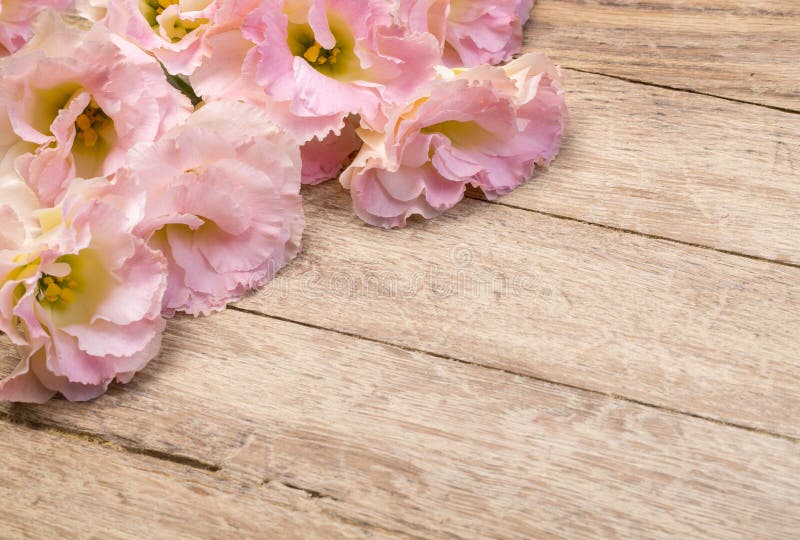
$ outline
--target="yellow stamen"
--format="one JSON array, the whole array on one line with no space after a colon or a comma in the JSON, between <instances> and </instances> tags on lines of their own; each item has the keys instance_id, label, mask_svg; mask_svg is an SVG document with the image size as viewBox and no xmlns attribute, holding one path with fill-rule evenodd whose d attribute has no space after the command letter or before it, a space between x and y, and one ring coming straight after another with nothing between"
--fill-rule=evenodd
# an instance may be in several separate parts
<instances>
[{"instance_id":1,"label":"yellow stamen","mask_svg":"<svg viewBox=\"0 0 800 540\"><path fill-rule=\"evenodd\" d=\"M47 288L44 294L48 301L52 302L56 300L61 292L61 288L57 285L52 282Z\"/></svg>"},{"instance_id":2,"label":"yellow stamen","mask_svg":"<svg viewBox=\"0 0 800 540\"><path fill-rule=\"evenodd\" d=\"M190 20L180 19L179 24L184 29L187 34L192 31L209 22L209 19L203 18L199 18L194 20Z\"/></svg>"},{"instance_id":3,"label":"yellow stamen","mask_svg":"<svg viewBox=\"0 0 800 540\"><path fill-rule=\"evenodd\" d=\"M77 137L82 140L86 147L91 148L95 146L99 139L98 131L103 127L109 119L93 99L81 115L77 117L75 124L77 131Z\"/></svg>"},{"instance_id":4,"label":"yellow stamen","mask_svg":"<svg viewBox=\"0 0 800 540\"><path fill-rule=\"evenodd\" d=\"M150 1L150 4L156 12L157 16L162 14L165 9L171 5L179 4L179 0L157 0L154 2Z\"/></svg>"},{"instance_id":5,"label":"yellow stamen","mask_svg":"<svg viewBox=\"0 0 800 540\"><path fill-rule=\"evenodd\" d=\"M91 129L92 121L86 113L82 113L76 120L76 124L79 129L85 131Z\"/></svg>"},{"instance_id":6,"label":"yellow stamen","mask_svg":"<svg viewBox=\"0 0 800 540\"><path fill-rule=\"evenodd\" d=\"M341 53L341 48L335 47L330 50L323 48L316 40L311 46L306 49L302 56L310 63L322 66L327 64L332 65L336 64L338 55Z\"/></svg>"},{"instance_id":7,"label":"yellow stamen","mask_svg":"<svg viewBox=\"0 0 800 540\"><path fill-rule=\"evenodd\" d=\"M63 306L76 300L77 294L78 282L69 275L60 277L44 274L39 281L37 298L41 301L45 301L54 306Z\"/></svg>"},{"instance_id":8,"label":"yellow stamen","mask_svg":"<svg viewBox=\"0 0 800 540\"><path fill-rule=\"evenodd\" d=\"M317 62L319 58L322 47L319 43L315 42L312 46L307 49L303 56L306 60L312 63Z\"/></svg>"},{"instance_id":9,"label":"yellow stamen","mask_svg":"<svg viewBox=\"0 0 800 540\"><path fill-rule=\"evenodd\" d=\"M87 147L94 147L98 139L98 135L97 135L96 131L90 129L83 132L84 143L85 143Z\"/></svg>"},{"instance_id":10,"label":"yellow stamen","mask_svg":"<svg viewBox=\"0 0 800 540\"><path fill-rule=\"evenodd\" d=\"M76 297L76 293L73 290L69 289L62 289L59 293L59 295L62 300L66 302L70 302L74 301Z\"/></svg>"}]
</instances>

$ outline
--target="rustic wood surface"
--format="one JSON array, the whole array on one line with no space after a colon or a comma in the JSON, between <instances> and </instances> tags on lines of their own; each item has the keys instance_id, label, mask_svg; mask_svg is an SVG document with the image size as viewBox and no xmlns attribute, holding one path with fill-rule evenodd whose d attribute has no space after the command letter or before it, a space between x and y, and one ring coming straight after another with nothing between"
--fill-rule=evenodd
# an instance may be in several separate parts
<instances>
[{"instance_id":1,"label":"rustic wood surface","mask_svg":"<svg viewBox=\"0 0 800 540\"><path fill-rule=\"evenodd\" d=\"M442 218L391 232L366 227L351 214L346 194L334 183L304 190L309 224L301 257L264 290L215 317L171 321L162 354L128 386L114 386L106 396L85 405L55 400L44 406L0 404L1 538L131 538L797 538L800 527L800 143L799 7L790 0L621 0L538 0L526 47L545 50L567 69L571 122L562 153L552 166L514 194L491 203L473 196ZM0 335L0 375L10 372L18 356Z\"/></svg>"},{"instance_id":2,"label":"rustic wood surface","mask_svg":"<svg viewBox=\"0 0 800 540\"><path fill-rule=\"evenodd\" d=\"M705 96L628 83L607 77L565 70L569 89L570 125L558 162L532 182L501 199L499 203L726 251L800 265L800 228L797 221L800 202L800 115ZM800 74L795 83L800 89Z\"/></svg>"},{"instance_id":3,"label":"rustic wood surface","mask_svg":"<svg viewBox=\"0 0 800 540\"><path fill-rule=\"evenodd\" d=\"M800 437L800 377L797 330L800 326L800 268L749 259L476 201L466 201L442 219L417 224L402 231L379 231L359 223L350 210L347 195L334 183L308 190L306 209L309 224L304 255L264 291L238 304L241 308L487 366L640 401L724 421Z\"/></svg>"},{"instance_id":4,"label":"rustic wood surface","mask_svg":"<svg viewBox=\"0 0 800 540\"><path fill-rule=\"evenodd\" d=\"M304 539L310 536L344 538L401 538L405 535L350 522L318 507L302 492L264 482L248 482L132 452L113 444L56 430L33 430L28 427L4 423L0 428L0 448L4 457L0 488L3 499L0 514L4 537L57 538L235 538L243 536Z\"/></svg>"},{"instance_id":5,"label":"rustic wood surface","mask_svg":"<svg viewBox=\"0 0 800 540\"><path fill-rule=\"evenodd\" d=\"M20 423L57 429L150 454L167 455L221 479L236 478L247 499L258 484L293 486L314 501L318 511L383 531L398 531L421 538L450 537L456 538L582 536L645 537L654 533L688 538L710 530L721 536L788 536L800 526L800 516L789 512L800 493L795 473L800 466L797 442L606 396L369 341L335 332L230 310L211 319L174 321L159 363L126 388L118 388L92 406L54 402L44 407L7 407L3 413Z\"/></svg>"},{"instance_id":6,"label":"rustic wood surface","mask_svg":"<svg viewBox=\"0 0 800 540\"><path fill-rule=\"evenodd\" d=\"M538 0L526 35L528 47L545 51L567 67L681 89L800 112L800 64L797 59L800 48L800 4L794 0Z\"/></svg>"}]
</instances>

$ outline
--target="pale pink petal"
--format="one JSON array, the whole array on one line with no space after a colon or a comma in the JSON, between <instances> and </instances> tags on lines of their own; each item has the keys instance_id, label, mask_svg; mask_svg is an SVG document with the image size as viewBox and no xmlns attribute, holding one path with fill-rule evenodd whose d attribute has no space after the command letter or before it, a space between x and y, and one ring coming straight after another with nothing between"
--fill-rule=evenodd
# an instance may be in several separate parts
<instances>
[{"instance_id":1,"label":"pale pink petal","mask_svg":"<svg viewBox=\"0 0 800 540\"><path fill-rule=\"evenodd\" d=\"M342 185L350 190L356 213L368 223L385 227L402 227L411 215L418 214L428 218L447 210L461 200L467 184L481 188L488 197L493 198L509 192L531 176L537 164L547 164L556 154L566 126L567 113L559 72L542 54L528 54L502 67L481 66L467 70L452 71L440 69L439 78L420 90L413 100L399 104L388 110L388 120L381 131L364 127L358 131L365 143L360 153L340 178Z\"/></svg>"},{"instance_id":2,"label":"pale pink petal","mask_svg":"<svg viewBox=\"0 0 800 540\"><path fill-rule=\"evenodd\" d=\"M67 26L53 13L45 13L37 20L35 38L0 65L0 146L29 146L16 160L15 167L41 199L41 203L49 206L60 202L70 182L77 175L86 178L114 173L124 160L127 153L138 143L151 142L185 120L192 108L189 100L169 84L158 62L146 53L98 24L86 31ZM86 123L78 123L79 116L85 116Z\"/></svg>"},{"instance_id":3,"label":"pale pink petal","mask_svg":"<svg viewBox=\"0 0 800 540\"><path fill-rule=\"evenodd\" d=\"M103 393L114 378L127 381L156 356L165 324L160 312L167 278L165 259L132 232L139 199L119 196L113 191L114 185L103 179L72 183L60 207L44 210L48 224L46 232L25 239L22 245L0 252L0 269L6 277L0 288L0 330L7 333L20 352L21 362L11 375L0 382L0 399L42 403L58 391L71 401L91 399Z\"/></svg>"},{"instance_id":4,"label":"pale pink petal","mask_svg":"<svg viewBox=\"0 0 800 540\"><path fill-rule=\"evenodd\" d=\"M347 160L353 156L360 148L362 143L356 132L357 122L352 118L348 118L340 134L331 132L322 140L314 138L307 142L301 147L302 169L302 184L317 184L337 177L344 167Z\"/></svg>"},{"instance_id":5,"label":"pale pink petal","mask_svg":"<svg viewBox=\"0 0 800 540\"><path fill-rule=\"evenodd\" d=\"M129 158L127 166L118 175L115 189L123 193L140 192L146 195L145 214L136 231L167 258L169 273L162 312L169 317L179 310L195 315L216 311L262 284L297 254L303 225L300 195L300 159L298 145L290 136L269 122L265 113L253 105L232 101L214 101L197 110L182 127L170 133L155 144L139 147Z\"/></svg>"},{"instance_id":6,"label":"pale pink petal","mask_svg":"<svg viewBox=\"0 0 800 540\"><path fill-rule=\"evenodd\" d=\"M9 375L0 382L0 400L17 402L38 403L45 403L55 395L56 390L49 388L43 384L30 367L30 359L26 353L23 359Z\"/></svg>"},{"instance_id":7,"label":"pale pink petal","mask_svg":"<svg viewBox=\"0 0 800 540\"><path fill-rule=\"evenodd\" d=\"M33 36L35 19L41 11L48 9L65 10L71 6L73 0L3 0L0 10L0 57L14 52L22 47Z\"/></svg>"}]
</instances>

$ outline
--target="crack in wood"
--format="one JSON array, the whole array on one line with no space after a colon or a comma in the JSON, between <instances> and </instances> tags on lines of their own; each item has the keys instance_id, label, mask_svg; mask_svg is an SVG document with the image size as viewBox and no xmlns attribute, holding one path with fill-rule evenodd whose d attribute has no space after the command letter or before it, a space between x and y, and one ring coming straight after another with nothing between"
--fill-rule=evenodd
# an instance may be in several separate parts
<instances>
[{"instance_id":1,"label":"crack in wood","mask_svg":"<svg viewBox=\"0 0 800 540\"><path fill-rule=\"evenodd\" d=\"M467 192L466 197L473 200L517 210L528 212L561 220L592 226L611 231L629 234L649 239L669 242L676 244L743 258L794 268L800 268L800 264L732 251L664 236L657 235L585 220L578 218L548 212L505 203L501 200L488 201L478 193Z\"/></svg>"},{"instance_id":2,"label":"crack in wood","mask_svg":"<svg viewBox=\"0 0 800 540\"><path fill-rule=\"evenodd\" d=\"M311 499L326 499L338 502L342 502L342 500L334 496L315 490L296 485L282 480L267 478L260 483L265 486L272 485L280 485L292 490L298 491L304 493Z\"/></svg>"},{"instance_id":3,"label":"crack in wood","mask_svg":"<svg viewBox=\"0 0 800 540\"><path fill-rule=\"evenodd\" d=\"M89 443L136 455L141 455L213 473L219 472L222 468L216 464L207 463L192 457L170 453L158 450L136 446L130 441L123 442L122 438L116 440L94 433L69 428L32 419L23 415L17 415L6 412L0 411L0 420L32 429L79 440Z\"/></svg>"},{"instance_id":4,"label":"crack in wood","mask_svg":"<svg viewBox=\"0 0 800 540\"><path fill-rule=\"evenodd\" d=\"M408 532L387 528L367 521L346 516L324 507L317 508L326 515L343 523L362 528L366 528L413 540L423 540L427 537L421 537L409 534ZM315 490L277 479L267 478L261 481L262 486L278 485L293 491L299 492L305 495L308 499L313 500L319 499L332 501L345 504L358 504L350 501L346 501L334 496ZM418 525L403 522L411 527L419 528ZM461 538L451 534L450 535L454 540L458 540Z\"/></svg>"},{"instance_id":5,"label":"crack in wood","mask_svg":"<svg viewBox=\"0 0 800 540\"><path fill-rule=\"evenodd\" d=\"M756 434L768 436L794 443L800 443L800 438L770 431L744 424L740 424L671 407L647 402L612 393L595 390L563 382L556 381L506 369L451 357L431 351L411 347L350 332L325 327L306 322L260 312L255 310L230 305L227 309L241 313L263 317L345 336L391 347L413 353L422 354L448 361L489 370L527 379L557 387L570 389L653 409L685 416L735 429L745 430Z\"/></svg>"},{"instance_id":6,"label":"crack in wood","mask_svg":"<svg viewBox=\"0 0 800 540\"><path fill-rule=\"evenodd\" d=\"M363 520L351 518L330 510L321 508L322 512L332 518L337 519L345 523L353 526L372 529L386 533L399 536L413 540L426 540L433 537L429 532L427 536L416 536L404 531L377 526L369 522ZM448 531L436 531L437 535L455 540L462 540L462 537L456 535ZM398 520L404 524L416 528L421 528L402 520Z\"/></svg>"},{"instance_id":7,"label":"crack in wood","mask_svg":"<svg viewBox=\"0 0 800 540\"><path fill-rule=\"evenodd\" d=\"M678 87L641 80L627 77L561 65L562 69L587 74L600 76L622 81L627 83L636 84L673 91L705 96L719 99L731 102L765 108L791 114L800 114L800 110L788 108L756 102L705 92L688 88Z\"/></svg>"},{"instance_id":8,"label":"crack in wood","mask_svg":"<svg viewBox=\"0 0 800 540\"><path fill-rule=\"evenodd\" d=\"M139 455L188 467L209 473L219 473L224 467L209 463L187 456L175 454L159 450L137 446L122 438L116 440L94 433L65 427L32 419L26 415L16 414L0 411L0 420L29 429L67 438L77 439L83 442L107 448L114 451ZM404 531L386 528L360 519L352 518L326 508L317 508L330 517L346 524L369 529L412 540L422 540L426 537L415 536ZM319 491L283 481L271 479L264 479L260 485L278 484L288 489L302 493L312 500L327 500L339 503L357 505L357 503L349 502ZM275 503L279 506L297 510L288 505ZM460 540L456 535L449 535L455 540ZM412 527L419 528L416 524L408 524Z\"/></svg>"}]
</instances>

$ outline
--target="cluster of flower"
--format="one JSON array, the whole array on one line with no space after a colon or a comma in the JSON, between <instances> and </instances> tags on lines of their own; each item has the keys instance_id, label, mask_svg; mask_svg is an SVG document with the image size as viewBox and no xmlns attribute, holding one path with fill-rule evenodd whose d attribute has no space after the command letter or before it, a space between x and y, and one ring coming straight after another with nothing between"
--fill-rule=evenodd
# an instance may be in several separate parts
<instances>
[{"instance_id":1,"label":"cluster of flower","mask_svg":"<svg viewBox=\"0 0 800 540\"><path fill-rule=\"evenodd\" d=\"M304 224L299 186L336 178L351 192L355 213L369 224L400 228L412 214L432 218L461 201L469 184L491 197L509 192L555 156L567 120L559 70L540 54L530 53L508 62L518 50L533 0L0 0L0 160L0 328L20 350L21 362L0 385L0 399L43 403L58 392L71 400L88 400L103 393L111 381L127 382L158 353L166 318L180 312L197 315L215 312L265 283L297 254ZM74 9L92 25L68 25L56 11Z\"/></svg>"}]
</instances>

